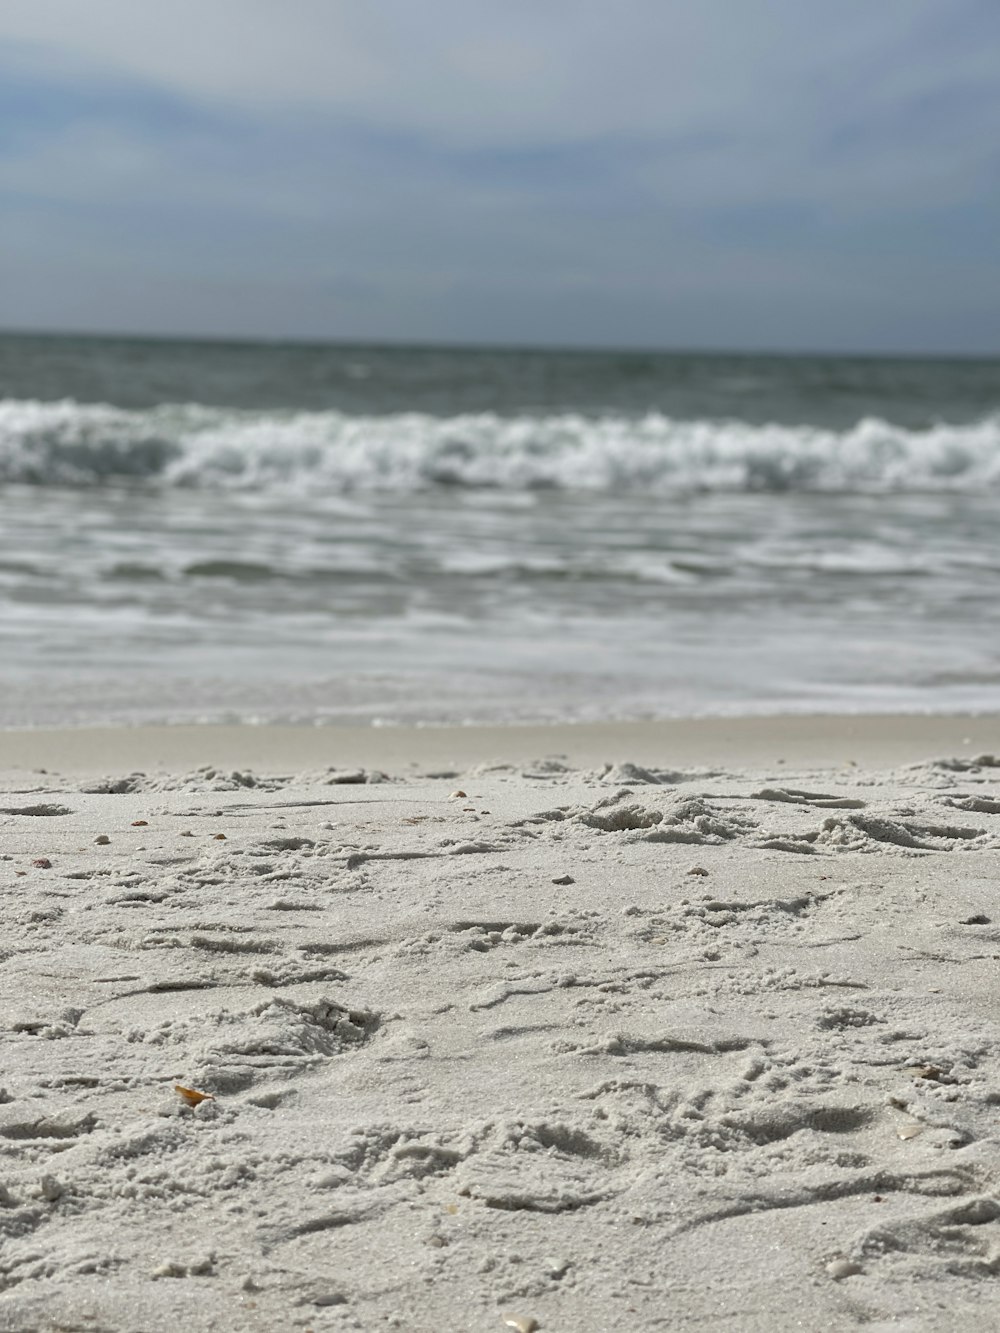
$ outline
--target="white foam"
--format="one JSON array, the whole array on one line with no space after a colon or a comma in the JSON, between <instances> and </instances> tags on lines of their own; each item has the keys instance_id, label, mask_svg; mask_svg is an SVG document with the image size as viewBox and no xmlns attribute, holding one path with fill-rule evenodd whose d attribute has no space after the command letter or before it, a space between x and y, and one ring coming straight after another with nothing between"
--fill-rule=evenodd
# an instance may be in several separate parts
<instances>
[{"instance_id":1,"label":"white foam","mask_svg":"<svg viewBox=\"0 0 1000 1333\"><path fill-rule=\"evenodd\" d=\"M1000 414L964 426L943 423L917 431L869 417L841 432L810 426L758 425L736 420L678 420L662 415L589 417L572 413L504 417L489 413L440 417L419 413L355 416L334 412L250 412L191 405L168 405L145 411L128 411L105 404L0 400L0 481L75 486L145 482L164 486L341 494L353 491L411 492L449 485L521 492L542 488L598 492L635 489L783 492L976 491L1000 486Z\"/></svg>"}]
</instances>

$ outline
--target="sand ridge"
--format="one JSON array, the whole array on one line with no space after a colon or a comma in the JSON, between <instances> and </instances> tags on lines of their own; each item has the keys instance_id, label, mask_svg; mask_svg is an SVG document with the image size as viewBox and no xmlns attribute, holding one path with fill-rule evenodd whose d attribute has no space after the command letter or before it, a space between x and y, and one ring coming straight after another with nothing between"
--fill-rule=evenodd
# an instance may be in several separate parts
<instances>
[{"instance_id":1,"label":"sand ridge","mask_svg":"<svg viewBox=\"0 0 1000 1333\"><path fill-rule=\"evenodd\" d=\"M217 768L100 775L12 772L0 785L0 876L5 894L0 1095L0 1328L308 1328L503 1329L505 1316L545 1329L882 1327L942 1330L989 1318L1000 1274L996 1152L1000 1107L1000 1035L995 1000L1000 943L1000 764L989 755L964 755L886 769L570 764L564 759L396 771L348 767L279 774ZM178 1083L213 1095L193 1108L173 1089Z\"/></svg>"}]
</instances>

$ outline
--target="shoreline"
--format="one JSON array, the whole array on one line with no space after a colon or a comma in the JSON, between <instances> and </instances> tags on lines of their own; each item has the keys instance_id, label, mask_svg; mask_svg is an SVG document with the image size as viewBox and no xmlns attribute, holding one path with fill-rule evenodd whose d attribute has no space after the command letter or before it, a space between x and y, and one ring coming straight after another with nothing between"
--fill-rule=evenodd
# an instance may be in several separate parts
<instances>
[{"instance_id":1,"label":"shoreline","mask_svg":"<svg viewBox=\"0 0 1000 1333\"><path fill-rule=\"evenodd\" d=\"M47 769L75 774L141 768L179 772L209 764L254 770L354 766L392 768L416 764L446 768L480 762L526 762L547 755L579 766L626 760L640 764L749 766L795 764L818 768L887 767L924 760L939 754L968 757L1000 750L1000 714L778 715L767 717L669 719L645 722L566 723L533 725L363 727L231 724L38 728L0 731L0 772Z\"/></svg>"}]
</instances>

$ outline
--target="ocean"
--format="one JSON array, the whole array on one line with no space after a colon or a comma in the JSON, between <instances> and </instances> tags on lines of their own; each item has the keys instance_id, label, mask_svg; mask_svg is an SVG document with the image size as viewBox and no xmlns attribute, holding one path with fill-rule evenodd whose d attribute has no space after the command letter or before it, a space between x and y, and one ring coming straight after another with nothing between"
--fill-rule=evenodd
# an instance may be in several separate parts
<instances>
[{"instance_id":1,"label":"ocean","mask_svg":"<svg viewBox=\"0 0 1000 1333\"><path fill-rule=\"evenodd\" d=\"M159 340L9 335L0 341L0 727L206 721L391 724L631 719L704 715L1000 710L1000 362Z\"/></svg>"}]
</instances>

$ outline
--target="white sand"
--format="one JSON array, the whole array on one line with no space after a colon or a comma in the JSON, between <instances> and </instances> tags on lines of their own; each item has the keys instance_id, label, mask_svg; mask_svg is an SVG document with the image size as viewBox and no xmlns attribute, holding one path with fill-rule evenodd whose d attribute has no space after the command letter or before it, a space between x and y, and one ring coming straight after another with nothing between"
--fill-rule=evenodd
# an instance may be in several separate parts
<instances>
[{"instance_id":1,"label":"white sand","mask_svg":"<svg viewBox=\"0 0 1000 1333\"><path fill-rule=\"evenodd\" d=\"M505 1314L546 1330L995 1328L1000 1273L998 959L1000 955L1000 769L997 719L788 720L558 731L345 733L218 729L0 736L4 913L0 1101L0 1329L312 1329L503 1330ZM343 784L331 764L386 768L390 781ZM216 1095L192 1111L172 1089L177 1081ZM192 772L213 746L226 769ZM601 759L641 761L654 771L597 763ZM230 767L255 754L256 778Z\"/></svg>"}]
</instances>

